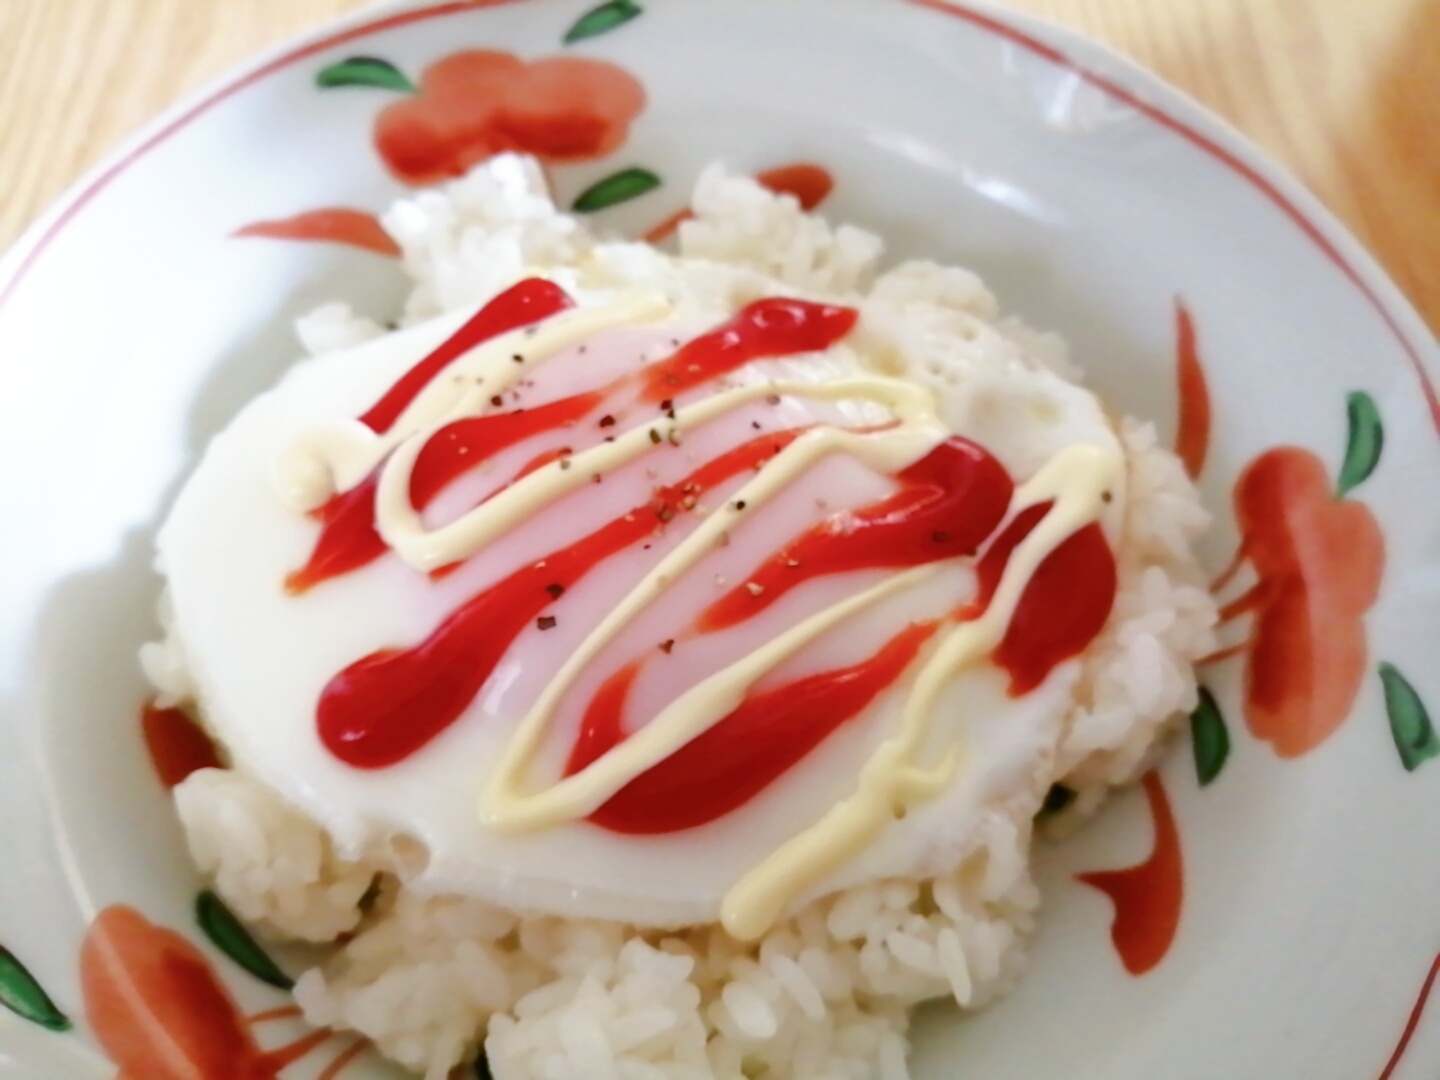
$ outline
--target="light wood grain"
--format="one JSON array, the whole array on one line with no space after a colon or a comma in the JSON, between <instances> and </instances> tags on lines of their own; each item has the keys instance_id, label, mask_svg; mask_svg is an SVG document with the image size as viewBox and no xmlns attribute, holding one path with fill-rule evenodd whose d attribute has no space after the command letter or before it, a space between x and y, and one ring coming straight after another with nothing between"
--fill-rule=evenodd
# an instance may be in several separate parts
<instances>
[{"instance_id":1,"label":"light wood grain","mask_svg":"<svg viewBox=\"0 0 1440 1080\"><path fill-rule=\"evenodd\" d=\"M1221 114L1298 174L1372 249L1436 330L1440 330L1440 0L1015 0L1015 6L1078 28L1137 60ZM362 7L365 0L0 0L0 248L5 246L80 174L144 121L191 89L254 53L338 14Z\"/></svg>"}]
</instances>

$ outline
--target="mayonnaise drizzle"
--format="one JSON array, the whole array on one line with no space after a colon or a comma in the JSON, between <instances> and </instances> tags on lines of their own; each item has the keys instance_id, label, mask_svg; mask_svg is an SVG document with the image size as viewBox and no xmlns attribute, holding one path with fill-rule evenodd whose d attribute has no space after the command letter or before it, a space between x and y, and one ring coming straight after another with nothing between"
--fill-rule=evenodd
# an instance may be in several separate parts
<instances>
[{"instance_id":1,"label":"mayonnaise drizzle","mask_svg":"<svg viewBox=\"0 0 1440 1080\"><path fill-rule=\"evenodd\" d=\"M731 889L722 902L721 920L728 933L744 941L762 936L795 897L836 870L859 848L873 842L887 823L902 816L917 803L933 799L949 785L958 766L959 750L953 744L942 761L929 766L917 760L933 722L936 698L960 669L985 657L1002 642L1026 585L1045 558L1076 530L1100 518L1104 496L1119 478L1121 464L1116 454L1081 444L1061 451L1015 494L1010 513L1053 499L1053 507L1012 553L994 595L982 616L957 626L943 638L917 676L903 711L899 732L881 744L862 769L857 790L813 825L780 847Z\"/></svg>"},{"instance_id":2,"label":"mayonnaise drizzle","mask_svg":"<svg viewBox=\"0 0 1440 1080\"><path fill-rule=\"evenodd\" d=\"M411 463L430 436L453 420L485 412L489 401L542 361L571 346L583 343L600 331L619 325L659 321L672 314L672 304L659 292L647 291L629 294L610 306L566 310L537 324L497 336L458 358L429 382L383 435L355 419L324 424L302 435L286 449L274 466L273 477L277 493L287 507L301 513L317 509L335 494L356 486L393 452Z\"/></svg>"},{"instance_id":3,"label":"mayonnaise drizzle","mask_svg":"<svg viewBox=\"0 0 1440 1080\"><path fill-rule=\"evenodd\" d=\"M763 397L779 394L827 400L864 399L887 406L898 422L862 432L821 425L797 437L643 577L569 657L521 721L480 796L480 818L496 831L523 832L585 817L640 775L698 737L740 705L754 683L821 635L886 597L916 586L938 570L938 563L913 568L812 615L765 645L692 687L636 732L576 774L532 791L526 781L561 701L583 672L629 623L722 539L744 505L752 514L828 453L848 453L880 472L895 474L951 434L936 413L933 393L917 384L875 375L823 383L768 382L726 389L678 410L664 422L640 426L606 443L537 470L450 523L428 530L408 498L411 472L427 440L457 418L484 413L488 401L534 364L613 326L664 319L672 310L663 295L648 292L629 296L610 306L562 312L533 327L497 337L463 356L430 382L384 435L354 421L325 425L298 438L274 468L277 491L289 507L306 512L361 481L383 462L376 497L376 528L394 552L417 569L432 570L469 556L582 484L653 449L652 426L664 441ZM722 900L721 922L733 936L747 941L763 934L793 900L823 880L910 808L939 795L954 778L961 754L953 743L938 764L919 760L931 736L937 698L958 671L990 654L1003 639L1025 587L1044 559L1074 531L1100 518L1104 496L1123 480L1121 461L1115 452L1080 444L1060 452L1013 495L1008 521L1027 507L1051 500L1053 507L1012 553L994 595L981 617L954 626L932 647L907 696L898 732L878 746L861 771L856 791L749 871Z\"/></svg>"},{"instance_id":4,"label":"mayonnaise drizzle","mask_svg":"<svg viewBox=\"0 0 1440 1080\"><path fill-rule=\"evenodd\" d=\"M915 461L949 434L934 414L931 391L897 380L877 376L833 381L825 384L769 382L729 389L678 410L673 420L637 427L616 438L570 457L565 468L558 461L542 467L445 526L428 531L409 499L410 476L424 442L418 437L401 446L384 466L376 493L376 518L379 534L402 559L419 569L430 571L471 555L566 494L589 483L592 475L605 473L655 449L653 430L663 443L753 401L776 395L804 396L823 400L868 399L888 406L901 422L881 432L855 433L833 428L818 428L805 433L765 466L765 481L753 481L738 497L755 506L792 481L824 454L848 452L881 472L893 472ZM654 595L653 580L668 581L717 541L727 524L713 516L636 589Z\"/></svg>"},{"instance_id":5,"label":"mayonnaise drizzle","mask_svg":"<svg viewBox=\"0 0 1440 1080\"><path fill-rule=\"evenodd\" d=\"M643 727L581 771L534 793L523 792L523 772L539 748L558 693L549 692L569 674L571 682L583 665L575 665L573 673L563 670L521 725L481 797L481 816L486 825L501 831L516 832L544 827L587 816L640 774L657 765L720 721L743 702L748 689L785 660L842 622L878 602L918 584L938 570L933 564L910 569L805 619L763 646L699 683L671 703Z\"/></svg>"}]
</instances>

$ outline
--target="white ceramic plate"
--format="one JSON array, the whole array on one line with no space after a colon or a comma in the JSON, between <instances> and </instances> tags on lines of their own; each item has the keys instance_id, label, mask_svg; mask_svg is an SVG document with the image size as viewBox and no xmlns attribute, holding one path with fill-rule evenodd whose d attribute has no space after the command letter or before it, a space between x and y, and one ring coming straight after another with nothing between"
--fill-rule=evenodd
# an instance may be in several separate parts
<instances>
[{"instance_id":1,"label":"white ceramic plate","mask_svg":"<svg viewBox=\"0 0 1440 1080\"><path fill-rule=\"evenodd\" d=\"M964 1021L940 1009L922 1019L912 1064L917 1077L1432 1080L1440 1066L1440 1017L1423 1014L1440 940L1440 760L1424 704L1440 705L1440 507L1433 495L1440 459L1437 349L1419 320L1371 261L1316 202L1222 124L1146 74L1074 35L998 9L918 0L617 0L581 27L599 33L561 44L594 0L390 6L339 22L219 83L165 117L89 177L36 226L0 266L0 853L0 1078L111 1076L91 1029L115 989L80 985L78 958L89 921L118 903L200 943L209 985L251 1014L286 1001L207 942L195 919L196 882L139 732L136 647L153 632L152 534L175 488L218 427L295 356L290 320L326 297L393 314L405 285L390 259L339 244L231 237L246 224L365 239L364 216L300 218L319 207L376 211L405 189L372 141L376 118L431 63L464 48L499 48L530 58L567 52L627 68L650 98L638 121L550 171L565 202L611 174L642 166L663 183L601 213L617 230L640 232L675 212L699 167L717 157L752 171L803 162L822 165L836 184L823 209L886 235L894 252L974 265L1027 321L1063 332L1108 399L1183 439L1219 521L1205 552L1217 574L1243 546L1247 564L1225 586L1234 654L1204 671L1213 699L1145 790L1122 795L1091 830L1040 855L1047 904L1030 974L1013 997ZM149 999L138 981L129 1007L151 1010L158 1029L245 1062L298 1034L285 1020L251 1030L201 997ZM1146 870L1098 883L1141 887L1112 930L1113 901L1076 874L1139 865ZM472 135L435 159L441 170L481 151ZM221 1074L156 1066L147 1080L208 1080ZM283 1076L312 1076L334 1053L322 1049ZM1237 497L1256 505L1241 534L1232 509ZM360 1060L344 1076L388 1075Z\"/></svg>"}]
</instances>

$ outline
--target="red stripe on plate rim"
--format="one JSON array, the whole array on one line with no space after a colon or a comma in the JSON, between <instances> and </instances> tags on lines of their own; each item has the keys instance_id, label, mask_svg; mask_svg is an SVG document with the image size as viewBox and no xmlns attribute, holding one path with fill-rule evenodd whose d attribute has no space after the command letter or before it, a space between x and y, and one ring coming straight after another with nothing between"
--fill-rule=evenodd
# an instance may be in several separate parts
<instances>
[{"instance_id":1,"label":"red stripe on plate rim","mask_svg":"<svg viewBox=\"0 0 1440 1080\"><path fill-rule=\"evenodd\" d=\"M1264 175L1234 152L1107 77L1089 69L1061 51L997 17L947 0L904 0L910 4L957 18L1006 40L1066 70L1181 137L1242 177L1291 220L1365 297L1404 350L1420 382L1435 430L1440 435L1440 399L1420 352L1399 325L1397 318L1371 285L1316 224ZM48 245L94 197L145 154L212 108L253 84L302 60L351 41L397 27L460 13L521 2L517 0L453 0L435 5L391 14L332 33L284 52L213 91L115 159L71 199L36 240L0 291L1 309Z\"/></svg>"},{"instance_id":2,"label":"red stripe on plate rim","mask_svg":"<svg viewBox=\"0 0 1440 1080\"><path fill-rule=\"evenodd\" d=\"M222 85L133 146L124 151L69 201L27 252L10 278L0 289L1 309L43 251L83 208L140 158L217 105L265 78L309 57L354 40L382 31L439 17L514 3L519 0L450 0L433 6L395 13L339 31L283 52L274 58Z\"/></svg>"},{"instance_id":3,"label":"red stripe on plate rim","mask_svg":"<svg viewBox=\"0 0 1440 1080\"><path fill-rule=\"evenodd\" d=\"M1083 81L1156 122L1231 169L1260 192L1304 233L1362 294L1389 329L1406 354L1418 378L1436 432L1440 435L1440 398L1420 352L1401 327L1394 314L1357 269L1324 233L1323 229L1261 172L1230 149L1103 75L1089 69L1060 50L995 17L960 5L952 0L906 0L911 4L958 18L1009 41L1076 75Z\"/></svg>"}]
</instances>

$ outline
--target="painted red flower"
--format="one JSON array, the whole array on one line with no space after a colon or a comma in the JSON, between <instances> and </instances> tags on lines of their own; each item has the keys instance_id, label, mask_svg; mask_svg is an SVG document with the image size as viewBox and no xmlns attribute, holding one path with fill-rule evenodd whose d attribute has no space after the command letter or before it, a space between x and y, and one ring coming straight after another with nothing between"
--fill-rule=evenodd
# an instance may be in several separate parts
<instances>
[{"instance_id":1,"label":"painted red flower","mask_svg":"<svg viewBox=\"0 0 1440 1080\"><path fill-rule=\"evenodd\" d=\"M1362 503L1337 497L1326 467L1312 452L1296 447L1278 447L1261 454L1242 473L1233 495L1242 540L1238 561L1248 559L1258 576L1257 585L1222 610L1226 619L1254 611L1245 674L1245 716L1252 733L1271 744L1281 757L1297 757L1315 748L1333 733L1349 713L1367 669L1367 643L1363 616L1377 600L1385 559L1383 536L1372 512Z\"/></svg>"},{"instance_id":2,"label":"painted red flower","mask_svg":"<svg viewBox=\"0 0 1440 1080\"><path fill-rule=\"evenodd\" d=\"M1078 875L1078 880L1107 894L1116 908L1111 929L1112 941L1126 970L1133 976L1142 975L1156 967L1170 951L1180 923L1184 893L1184 869L1180 838L1170 801L1159 774L1151 770L1142 780L1154 826L1154 844L1150 855L1142 862L1125 869L1088 872Z\"/></svg>"},{"instance_id":3,"label":"painted red flower","mask_svg":"<svg viewBox=\"0 0 1440 1080\"><path fill-rule=\"evenodd\" d=\"M1220 611L1225 622L1251 611L1255 617L1246 644L1236 650L1246 652L1246 719L1251 732L1283 757L1300 757L1325 741L1348 716L1368 667L1364 617L1380 594L1380 580L1385 568L1385 540L1368 505L1337 497L1322 460L1299 446L1277 446L1254 459L1236 482L1236 517L1241 539L1236 561L1214 586L1220 589L1245 561L1255 568L1257 584Z\"/></svg>"},{"instance_id":4,"label":"painted red flower","mask_svg":"<svg viewBox=\"0 0 1440 1080\"><path fill-rule=\"evenodd\" d=\"M101 910L87 931L80 954L81 987L88 1021L105 1052L120 1069L114 1080L276 1080L282 1070L331 1038L328 1031L315 1031L275 1050L262 1051L248 1028L263 1020L295 1017L300 1009L289 1006L246 1018L199 949L178 933L155 924L133 908L117 904ZM332 1080L355 1055L358 1045L338 1056L316 1080Z\"/></svg>"},{"instance_id":5,"label":"painted red flower","mask_svg":"<svg viewBox=\"0 0 1440 1080\"><path fill-rule=\"evenodd\" d=\"M376 120L374 143L393 175L411 185L425 185L458 176L480 161L503 151L527 152L548 163L573 162L606 156L622 144L632 121L641 113L647 100L641 82L620 67L604 61L580 57L551 57L527 62L509 53L491 50L465 50L440 59L425 69L415 94L384 109Z\"/></svg>"},{"instance_id":6,"label":"painted red flower","mask_svg":"<svg viewBox=\"0 0 1440 1080\"><path fill-rule=\"evenodd\" d=\"M1334 481L1323 461L1312 451L1291 445L1272 448L1255 457L1237 480L1232 497L1241 543L1232 564L1212 585L1212 591L1222 591L1248 561L1257 583L1221 609L1222 623L1253 613L1246 640L1209 657L1210 662L1237 655L1245 656L1244 707L1249 730L1284 758L1297 758L1321 745L1348 717L1367 671L1368 647L1364 617L1377 600L1386 559L1383 534L1370 508L1345 496L1377 468L1384 442L1383 425L1372 398L1359 390L1347 398L1349 428L1344 461ZM1177 299L1177 371L1181 413L1176 448L1192 478L1202 471L1210 434L1210 402L1193 319ZM1429 730L1428 721L1407 739L1397 738L1413 755ZM1224 727L1213 706L1195 723ZM1225 752L1222 748L1209 766L1217 770Z\"/></svg>"}]
</instances>

